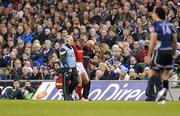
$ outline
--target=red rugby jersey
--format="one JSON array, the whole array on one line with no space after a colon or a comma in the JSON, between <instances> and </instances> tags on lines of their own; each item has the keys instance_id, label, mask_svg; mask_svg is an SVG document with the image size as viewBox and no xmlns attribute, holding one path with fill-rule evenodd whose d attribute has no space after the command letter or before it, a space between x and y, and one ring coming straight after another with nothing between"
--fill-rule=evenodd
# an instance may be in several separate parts
<instances>
[{"instance_id":1,"label":"red rugby jersey","mask_svg":"<svg viewBox=\"0 0 180 116\"><path fill-rule=\"evenodd\" d=\"M76 44L74 44L73 47L75 53L76 61L77 62L83 62L83 49Z\"/></svg>"}]
</instances>

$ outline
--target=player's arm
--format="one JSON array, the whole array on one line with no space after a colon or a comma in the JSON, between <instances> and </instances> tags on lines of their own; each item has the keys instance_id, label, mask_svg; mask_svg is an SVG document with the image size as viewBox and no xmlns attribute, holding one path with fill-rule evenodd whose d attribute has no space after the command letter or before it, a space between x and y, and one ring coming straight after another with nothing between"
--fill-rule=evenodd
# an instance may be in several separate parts
<instances>
[{"instance_id":1,"label":"player's arm","mask_svg":"<svg viewBox=\"0 0 180 116\"><path fill-rule=\"evenodd\" d=\"M177 47L177 34L175 30L173 30L173 38L172 42L173 52L173 56L175 54Z\"/></svg>"},{"instance_id":2,"label":"player's arm","mask_svg":"<svg viewBox=\"0 0 180 116\"><path fill-rule=\"evenodd\" d=\"M60 58L61 64L62 64L64 68L69 68L69 66L66 61L66 59L67 51L63 48L61 48L60 51Z\"/></svg>"},{"instance_id":3,"label":"player's arm","mask_svg":"<svg viewBox=\"0 0 180 116\"><path fill-rule=\"evenodd\" d=\"M151 55L153 52L156 45L157 39L157 34L153 26L150 30L151 34L150 32L150 41L149 50L147 55L144 60L145 60L145 63L150 64L151 62Z\"/></svg>"},{"instance_id":4,"label":"player's arm","mask_svg":"<svg viewBox=\"0 0 180 116\"><path fill-rule=\"evenodd\" d=\"M157 39L157 34L154 29L153 31L152 29L150 36L150 46L149 47L148 56L152 56L151 55L153 52L156 45Z\"/></svg>"}]
</instances>

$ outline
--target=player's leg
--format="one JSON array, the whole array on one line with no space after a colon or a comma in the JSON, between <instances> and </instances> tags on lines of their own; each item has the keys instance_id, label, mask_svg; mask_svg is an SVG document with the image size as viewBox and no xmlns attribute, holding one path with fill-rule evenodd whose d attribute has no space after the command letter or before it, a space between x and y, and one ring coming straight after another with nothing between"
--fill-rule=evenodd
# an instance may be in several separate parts
<instances>
[{"instance_id":1,"label":"player's leg","mask_svg":"<svg viewBox=\"0 0 180 116\"><path fill-rule=\"evenodd\" d=\"M72 95L73 90L74 91L78 84L78 73L76 68L73 68L72 71L72 73L70 77L71 82L69 86L69 93Z\"/></svg>"},{"instance_id":2,"label":"player's leg","mask_svg":"<svg viewBox=\"0 0 180 116\"><path fill-rule=\"evenodd\" d=\"M91 83L87 73L86 72L86 71L83 73L82 73L81 77L82 75L83 89L83 93L82 98L84 99L88 99L89 91L90 91L90 87Z\"/></svg>"},{"instance_id":3,"label":"player's leg","mask_svg":"<svg viewBox=\"0 0 180 116\"><path fill-rule=\"evenodd\" d=\"M163 99L163 97L166 97L167 90L169 89L169 84L168 80L169 76L169 70L165 69L164 69L161 74L161 78L163 82L163 87L161 91L159 91L157 96L156 101L157 102Z\"/></svg>"},{"instance_id":4,"label":"player's leg","mask_svg":"<svg viewBox=\"0 0 180 116\"><path fill-rule=\"evenodd\" d=\"M76 66L78 73L78 81L79 83L76 88L76 92L78 95L80 100L82 97L82 79L81 72L82 74L80 67L80 62L77 62L76 64L77 68Z\"/></svg>"},{"instance_id":5,"label":"player's leg","mask_svg":"<svg viewBox=\"0 0 180 116\"><path fill-rule=\"evenodd\" d=\"M156 97L155 90L154 91L154 86L156 82L155 83L156 79L157 77L158 79L158 75L156 71L154 70L150 70L149 73L149 75L148 75L150 79L148 80L148 84L146 90L146 97L147 95L146 101L154 101Z\"/></svg>"},{"instance_id":6,"label":"player's leg","mask_svg":"<svg viewBox=\"0 0 180 116\"><path fill-rule=\"evenodd\" d=\"M80 100L82 97L82 91L81 93L82 89L82 79L81 74L78 74L78 81L79 83L76 88L76 92L78 95Z\"/></svg>"},{"instance_id":7,"label":"player's leg","mask_svg":"<svg viewBox=\"0 0 180 116\"><path fill-rule=\"evenodd\" d=\"M169 85L168 82L169 74L169 70L172 68L173 64L172 50L160 50L158 53L156 62L160 67L162 69L161 72L161 78L163 82L163 87L161 91L159 91L156 99L156 102L160 101L164 101L162 100L165 99L167 91L169 87L167 86Z\"/></svg>"},{"instance_id":8,"label":"player's leg","mask_svg":"<svg viewBox=\"0 0 180 116\"><path fill-rule=\"evenodd\" d=\"M156 77L154 81L155 83L156 95L154 96L157 96L157 94L162 88L162 82L160 74L158 74L157 79Z\"/></svg>"},{"instance_id":9,"label":"player's leg","mask_svg":"<svg viewBox=\"0 0 180 116\"><path fill-rule=\"evenodd\" d=\"M64 100L69 100L69 88L68 86L69 82L68 84L69 78L68 80L69 76L67 72L63 72L62 79L62 86L63 92Z\"/></svg>"}]
</instances>

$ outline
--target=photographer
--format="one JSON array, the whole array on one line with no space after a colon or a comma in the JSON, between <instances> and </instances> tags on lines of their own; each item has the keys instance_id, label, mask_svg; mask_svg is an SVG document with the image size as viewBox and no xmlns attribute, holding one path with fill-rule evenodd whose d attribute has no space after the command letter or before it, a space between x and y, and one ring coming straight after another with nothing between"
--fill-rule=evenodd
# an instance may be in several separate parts
<instances>
[{"instance_id":1,"label":"photographer","mask_svg":"<svg viewBox=\"0 0 180 116\"><path fill-rule=\"evenodd\" d=\"M25 99L31 99L35 91L35 90L31 85L31 83L28 79L25 83L25 85L22 89Z\"/></svg>"},{"instance_id":2,"label":"photographer","mask_svg":"<svg viewBox=\"0 0 180 116\"><path fill-rule=\"evenodd\" d=\"M14 99L24 99L24 95L21 89L20 88L20 82L18 80L14 80L13 83L13 87L11 88L6 89L5 92L0 98Z\"/></svg>"}]
</instances>

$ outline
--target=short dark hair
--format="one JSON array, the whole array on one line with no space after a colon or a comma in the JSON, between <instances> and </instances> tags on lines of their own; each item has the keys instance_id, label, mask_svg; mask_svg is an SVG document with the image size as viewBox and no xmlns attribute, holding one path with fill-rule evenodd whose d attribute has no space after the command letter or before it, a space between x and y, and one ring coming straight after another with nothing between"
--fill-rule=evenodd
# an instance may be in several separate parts
<instances>
[{"instance_id":1,"label":"short dark hair","mask_svg":"<svg viewBox=\"0 0 180 116\"><path fill-rule=\"evenodd\" d=\"M15 79L14 78L13 83L16 82L20 83L21 82L17 79Z\"/></svg>"},{"instance_id":2,"label":"short dark hair","mask_svg":"<svg viewBox=\"0 0 180 116\"><path fill-rule=\"evenodd\" d=\"M158 7L155 7L155 12L158 16L160 19L165 20L166 18L166 12L164 8L160 6L156 6Z\"/></svg>"}]
</instances>

